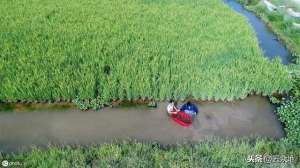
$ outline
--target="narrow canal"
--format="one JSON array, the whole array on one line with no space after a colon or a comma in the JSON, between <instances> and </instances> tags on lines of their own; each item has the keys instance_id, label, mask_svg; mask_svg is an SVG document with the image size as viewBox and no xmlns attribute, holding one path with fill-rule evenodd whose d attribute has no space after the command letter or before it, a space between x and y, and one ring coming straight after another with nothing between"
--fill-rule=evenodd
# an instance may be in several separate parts
<instances>
[{"instance_id":1,"label":"narrow canal","mask_svg":"<svg viewBox=\"0 0 300 168\"><path fill-rule=\"evenodd\" d=\"M281 58L283 64L287 65L288 64L292 61L292 55L286 47L277 37L274 33L272 33L270 29L268 29L267 25L254 14L246 9L239 3L235 0L224 0L225 4L229 6L235 11L240 14L246 17L249 23L250 23L256 34L259 44L260 47L264 53L264 55L270 59L272 59L276 57L277 56Z\"/></svg>"}]
</instances>

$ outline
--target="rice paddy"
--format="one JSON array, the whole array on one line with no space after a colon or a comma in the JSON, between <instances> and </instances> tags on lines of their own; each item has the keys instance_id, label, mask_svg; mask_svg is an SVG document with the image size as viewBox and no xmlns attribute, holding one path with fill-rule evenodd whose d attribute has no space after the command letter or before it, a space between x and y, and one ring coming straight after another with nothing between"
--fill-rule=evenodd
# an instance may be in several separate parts
<instances>
[{"instance_id":1,"label":"rice paddy","mask_svg":"<svg viewBox=\"0 0 300 168\"><path fill-rule=\"evenodd\" d=\"M103 100L109 101L118 99L122 100L147 99L163 100L172 98L179 99L184 99L189 96L203 100L232 100L245 97L253 93L269 95L286 91L291 88L291 82L286 68L276 59L270 62L263 56L254 33L245 18L235 13L220 0L151 0L90 0L86 1L72 0L1 0L0 5L0 101L41 101L48 100L55 101L79 99L91 99L99 97Z\"/></svg>"},{"instance_id":2,"label":"rice paddy","mask_svg":"<svg viewBox=\"0 0 300 168\"><path fill-rule=\"evenodd\" d=\"M230 140L214 139L210 141L206 141L193 145L172 145L166 146L154 143L123 142L123 143L104 144L96 146L91 146L88 148L84 146L68 146L63 148L55 146L50 146L46 149L34 148L32 151L15 154L0 155L0 159L9 161L13 160L20 167L59 167L63 168L76 167L104 167L102 168L111 167L177 167L263 167L300 167L299 157L300 149L282 141L275 142L259 139L255 141L247 140ZM251 161L255 156L264 158L261 162ZM270 160L271 157L279 159Z\"/></svg>"}]
</instances>

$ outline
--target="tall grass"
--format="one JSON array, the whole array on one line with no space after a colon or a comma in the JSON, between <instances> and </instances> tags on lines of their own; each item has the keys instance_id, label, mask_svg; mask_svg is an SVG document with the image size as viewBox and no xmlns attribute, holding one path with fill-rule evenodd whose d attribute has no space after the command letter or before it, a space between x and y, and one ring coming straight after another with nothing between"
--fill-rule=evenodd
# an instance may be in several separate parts
<instances>
[{"instance_id":1,"label":"tall grass","mask_svg":"<svg viewBox=\"0 0 300 168\"><path fill-rule=\"evenodd\" d=\"M282 142L275 142L264 140L251 141L247 140L233 140L229 141L225 140L216 140L209 142L203 142L192 145L183 145L167 146L154 143L146 143L128 142L117 144L104 144L97 146L81 147L83 146L72 147L68 146L63 148L59 147L50 147L47 149L43 149L35 148L34 150L17 154L5 154L0 155L1 160L5 159L11 161L17 161L23 164L23 167L61 167L59 168L76 167L131 167L185 167L236 167L240 168L245 167L291 167L291 168L299 166L299 162L300 150L289 144ZM275 157L288 157L293 156L293 161L285 163L274 162L268 163L256 163L246 162L249 157L260 155Z\"/></svg>"},{"instance_id":2,"label":"tall grass","mask_svg":"<svg viewBox=\"0 0 300 168\"><path fill-rule=\"evenodd\" d=\"M286 68L280 65L279 61L268 62L260 50L254 32L250 27L245 18L235 13L220 0L152 0L90 0L86 1L72 0L1 0L0 5L0 100L11 101L24 100L28 101L39 100L62 100L99 98L109 101L115 99L152 99L161 100L170 98L183 99L188 96L204 100L231 100L244 97L253 92L269 95L275 92L282 92L290 89L291 85Z\"/></svg>"}]
</instances>

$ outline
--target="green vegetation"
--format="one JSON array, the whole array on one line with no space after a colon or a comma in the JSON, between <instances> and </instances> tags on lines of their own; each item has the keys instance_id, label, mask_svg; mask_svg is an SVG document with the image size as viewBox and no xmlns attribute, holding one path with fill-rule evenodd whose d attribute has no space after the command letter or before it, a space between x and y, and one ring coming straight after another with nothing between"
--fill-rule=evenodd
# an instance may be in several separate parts
<instances>
[{"instance_id":1,"label":"green vegetation","mask_svg":"<svg viewBox=\"0 0 300 168\"><path fill-rule=\"evenodd\" d=\"M280 104L278 111L279 120L282 122L284 127L287 134L286 140L296 145L300 145L300 127L299 129L300 121L300 37L300 30L294 29L291 22L300 22L299 19L289 17L284 10L286 9L280 9L276 11L271 12L267 10L266 6L258 1L252 1L252 3L246 0L238 0L243 4L250 10L254 12L263 19L276 34L287 44L288 48L294 52L296 63L289 66L289 70L293 77L293 87L289 94L289 99L284 101L279 100L279 101L276 100L274 101ZM296 8L298 6L292 1L279 1L275 0L271 1L276 5L283 5Z\"/></svg>"},{"instance_id":2,"label":"green vegetation","mask_svg":"<svg viewBox=\"0 0 300 168\"><path fill-rule=\"evenodd\" d=\"M209 100L215 99L230 100L243 97L252 92L267 94L286 91L293 87L290 98L278 109L279 118L284 125L287 135L286 140L275 141L263 140L219 140L207 141L192 145L163 146L158 144L138 143L104 144L99 146L83 147L52 147L15 154L0 154L0 160L20 161L26 167L222 167L299 167L300 150L298 146L300 137L299 123L300 107L300 77L296 77L291 85L287 69L276 60L270 64L262 55L253 32L244 18L234 13L219 0L127 0L92 0L84 1L74 0L70 1L64 0L1 0L0 5L0 100L8 101L27 100L73 100L83 108L96 108L114 99L125 99L152 98L159 100L170 98L182 99L191 95L198 99ZM257 0L249 1L249 8L261 16L288 45L297 56L300 52L299 31L290 27L293 20L280 13L268 12ZM269 155L294 156L294 164L283 163L260 164L246 163L247 156L260 154ZM191 80L185 76L192 76Z\"/></svg>"},{"instance_id":3,"label":"green vegetation","mask_svg":"<svg viewBox=\"0 0 300 168\"><path fill-rule=\"evenodd\" d=\"M300 126L299 128L300 122L300 100L299 98L292 101L289 101L285 103L278 109L279 119L283 122L285 126L285 130L287 134L287 139L293 143L297 145L300 145Z\"/></svg>"},{"instance_id":4,"label":"green vegetation","mask_svg":"<svg viewBox=\"0 0 300 168\"><path fill-rule=\"evenodd\" d=\"M269 95L275 92L281 93L290 89L291 85L287 70L277 59L271 63L264 57L258 46L255 36L246 19L235 13L220 0L111 0L91 0L87 1L71 0L1 0L0 5L0 101L13 101L22 100L31 101L36 100L40 101L49 100L55 101L66 100L75 100L80 104L79 100L94 99L88 106L93 107L115 99L151 99L160 100L172 98L183 99L189 96L203 100L231 100L245 97L251 93Z\"/></svg>"},{"instance_id":5,"label":"green vegetation","mask_svg":"<svg viewBox=\"0 0 300 168\"><path fill-rule=\"evenodd\" d=\"M99 146L95 146L87 148L83 147L67 147L63 148L55 147L51 147L45 150L39 149L35 149L31 151L13 155L0 155L0 159L16 160L24 164L24 167L59 167L61 168L78 167L152 167L224 167L268 167L272 168L277 167L295 167L300 166L299 158L300 154L300 148L295 148L290 144L283 142L272 142L265 140L258 140L254 142L247 140L233 140L229 141L221 140L215 140L191 145L164 146L157 144L137 143L105 144ZM247 160L252 155L265 155L293 156L294 160L292 163L248 163Z\"/></svg>"},{"instance_id":6,"label":"green vegetation","mask_svg":"<svg viewBox=\"0 0 300 168\"><path fill-rule=\"evenodd\" d=\"M287 137L286 139L290 142L296 145L300 146L300 126L299 128L300 122L300 78L298 77L294 79L294 86L291 92L289 100L288 100L281 105L278 109L278 113L279 119L283 124L285 128L286 134L287 132Z\"/></svg>"}]
</instances>

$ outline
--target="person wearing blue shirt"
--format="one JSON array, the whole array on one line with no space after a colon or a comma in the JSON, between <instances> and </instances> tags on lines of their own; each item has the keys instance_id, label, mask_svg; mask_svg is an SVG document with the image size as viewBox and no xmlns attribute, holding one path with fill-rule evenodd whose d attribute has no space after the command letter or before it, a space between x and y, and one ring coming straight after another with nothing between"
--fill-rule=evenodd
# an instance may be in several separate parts
<instances>
[{"instance_id":1,"label":"person wearing blue shirt","mask_svg":"<svg viewBox=\"0 0 300 168\"><path fill-rule=\"evenodd\" d=\"M189 101L185 104L181 106L183 107L180 108L180 111L182 111L189 115L193 118L195 118L196 114L197 116L198 110L197 106L193 104Z\"/></svg>"}]
</instances>

